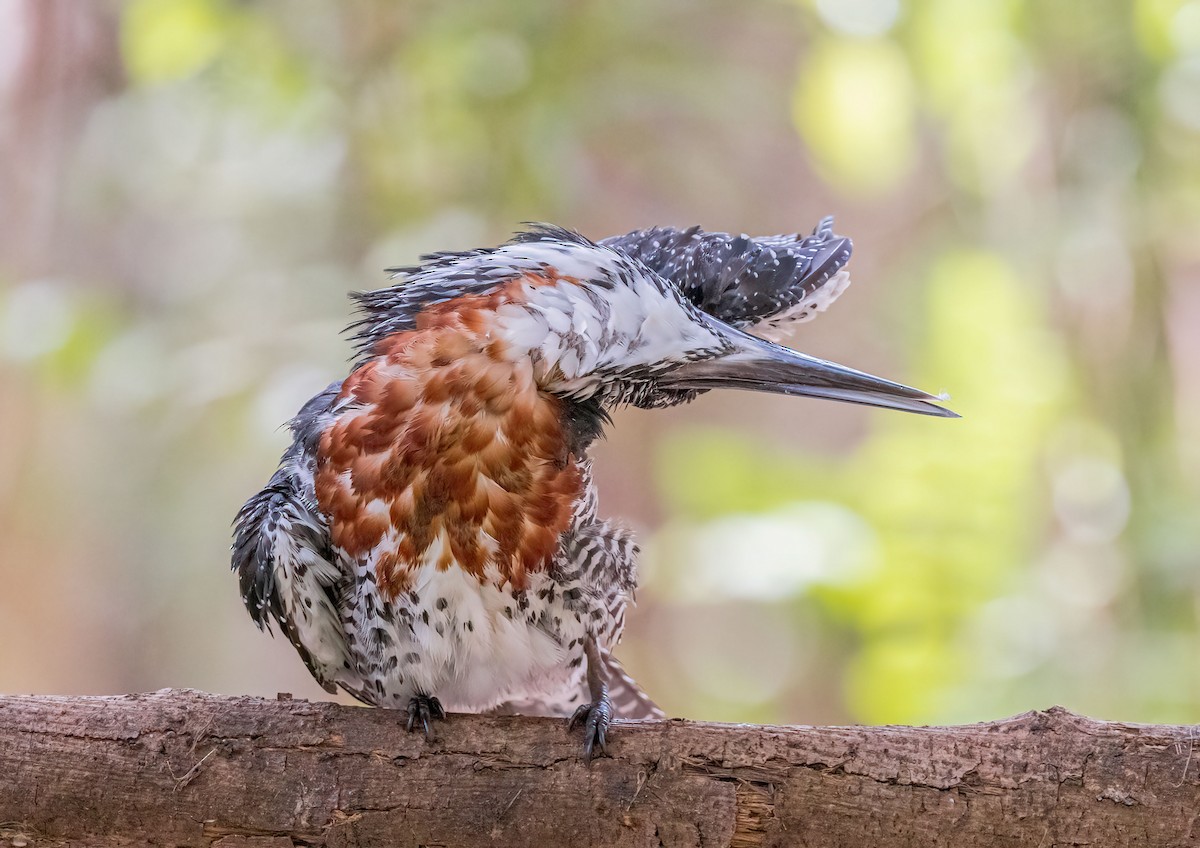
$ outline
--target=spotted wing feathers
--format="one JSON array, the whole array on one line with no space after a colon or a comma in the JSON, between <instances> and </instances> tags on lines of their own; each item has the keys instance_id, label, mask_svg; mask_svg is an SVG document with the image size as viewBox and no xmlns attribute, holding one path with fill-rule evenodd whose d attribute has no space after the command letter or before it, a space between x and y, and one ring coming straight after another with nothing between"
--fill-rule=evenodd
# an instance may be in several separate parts
<instances>
[{"instance_id":1,"label":"spotted wing feathers","mask_svg":"<svg viewBox=\"0 0 1200 848\"><path fill-rule=\"evenodd\" d=\"M312 479L313 454L309 449L316 436L309 432L321 407L327 410L335 394L331 388L306 405L292 425L296 437L267 486L248 500L235 517L235 538L232 550L232 567L238 574L243 601L252 619L260 628L270 630L272 619L288 637L317 681L332 693L347 655L345 637L336 608L342 577L331 548L327 523L316 507Z\"/></svg>"}]
</instances>

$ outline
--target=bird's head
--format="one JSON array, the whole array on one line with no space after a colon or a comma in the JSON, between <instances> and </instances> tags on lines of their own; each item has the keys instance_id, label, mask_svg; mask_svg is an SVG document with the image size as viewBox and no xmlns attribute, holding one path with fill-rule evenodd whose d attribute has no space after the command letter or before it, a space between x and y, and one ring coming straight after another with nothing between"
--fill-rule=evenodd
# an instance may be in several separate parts
<instances>
[{"instance_id":1,"label":"bird's head","mask_svg":"<svg viewBox=\"0 0 1200 848\"><path fill-rule=\"evenodd\" d=\"M715 388L734 388L837 400L937 416L955 415L933 402L940 399L921 391L833 363L811 357L742 331L696 306L679 287L621 251L559 228L539 227L498 248L427 256L420 267L394 270L408 279L395 287L357 296L365 316L358 326L360 347L368 356L377 354L383 342L400 334L448 329L473 336L472 350L525 371L540 392L603 409L625 404L660 407ZM839 273L850 252L822 251L810 272L826 281ZM452 366L453 348L443 362Z\"/></svg>"}]
</instances>

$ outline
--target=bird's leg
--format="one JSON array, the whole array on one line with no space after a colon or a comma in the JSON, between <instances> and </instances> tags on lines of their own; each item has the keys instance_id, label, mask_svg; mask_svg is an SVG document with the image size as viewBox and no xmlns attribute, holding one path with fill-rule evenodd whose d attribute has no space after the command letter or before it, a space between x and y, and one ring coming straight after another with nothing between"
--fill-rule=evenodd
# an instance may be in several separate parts
<instances>
[{"instance_id":1,"label":"bird's leg","mask_svg":"<svg viewBox=\"0 0 1200 848\"><path fill-rule=\"evenodd\" d=\"M443 719L447 716L440 702L436 697L420 694L410 698L407 710L407 731L412 732L420 724L428 741L434 741L433 721L437 719Z\"/></svg>"},{"instance_id":2,"label":"bird's leg","mask_svg":"<svg viewBox=\"0 0 1200 848\"><path fill-rule=\"evenodd\" d=\"M585 640L584 646L587 663L587 679L591 703L580 706L571 717L568 724L569 731L579 725L584 726L584 760L590 764L596 747L607 756L606 735L613 716L613 708L598 647L592 637L588 636Z\"/></svg>"}]
</instances>

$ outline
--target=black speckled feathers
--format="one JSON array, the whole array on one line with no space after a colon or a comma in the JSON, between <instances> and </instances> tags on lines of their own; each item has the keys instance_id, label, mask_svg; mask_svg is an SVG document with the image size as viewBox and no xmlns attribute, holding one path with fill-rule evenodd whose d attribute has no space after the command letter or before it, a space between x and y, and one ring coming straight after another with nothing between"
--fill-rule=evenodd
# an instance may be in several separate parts
<instances>
[{"instance_id":1,"label":"black speckled feathers","mask_svg":"<svg viewBox=\"0 0 1200 848\"><path fill-rule=\"evenodd\" d=\"M639 261L674 284L701 310L735 327L744 328L780 315L813 295L842 269L851 256L852 240L833 234L833 217L825 217L808 237L797 234L760 237L705 232L696 226L685 230L663 227L647 229L606 239L600 243L614 248Z\"/></svg>"}]
</instances>

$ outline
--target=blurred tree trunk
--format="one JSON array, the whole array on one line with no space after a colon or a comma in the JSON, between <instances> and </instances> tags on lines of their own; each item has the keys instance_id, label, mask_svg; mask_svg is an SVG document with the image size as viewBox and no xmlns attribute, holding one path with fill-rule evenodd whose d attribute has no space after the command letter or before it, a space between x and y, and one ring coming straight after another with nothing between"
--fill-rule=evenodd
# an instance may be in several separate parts
<instances>
[{"instance_id":1,"label":"blurred tree trunk","mask_svg":"<svg viewBox=\"0 0 1200 848\"><path fill-rule=\"evenodd\" d=\"M110 3L77 3L71 0L15 0L0 7L0 54L0 107L4 108L0 128L0 158L12 166L0 169L0 254L4 263L0 274L39 275L59 269L58 256L69 247L69 233L64 233L62 211L71 156L94 105L121 87L123 76L117 37L117 15Z\"/></svg>"},{"instance_id":2,"label":"blurred tree trunk","mask_svg":"<svg viewBox=\"0 0 1200 848\"><path fill-rule=\"evenodd\" d=\"M165 691L149 695L103 698L0 697L0 839L13 846L168 844L194 846L387 845L825 846L1191 845L1200 802L1200 764L1192 764L1194 728L1111 724L1080 717L1057 708L993 723L949 728L732 726L675 721L618 725L613 732L612 756L587 767L579 761L579 740L555 720L452 716L432 744L402 729L399 713L300 701L218 697L190 691Z\"/></svg>"},{"instance_id":3,"label":"blurred tree trunk","mask_svg":"<svg viewBox=\"0 0 1200 848\"><path fill-rule=\"evenodd\" d=\"M65 673L79 686L88 687L87 673L113 681L122 673L116 661L129 654L114 647L106 653L114 662L89 660L84 672L56 648L60 645L110 647L116 639L95 639L96 623L68 599L82 572L102 573L104 560L95 565L96 538L85 541L89 568L74 569L62 567L71 557L70 545L86 535L79 526L71 539L48 538L37 507L38 491L53 490L53 475L37 446L63 436L57 424L79 419L79 406L49 394L58 387L34 364L12 354L9 292L30 281L69 278L81 268L94 272L78 276L78 288L116 274L95 249L96 238L80 222L77 183L88 181L79 162L79 144L98 105L123 86L123 70L119 48L117 3L64 0L9 0L0 3L0 320L6 336L0 343L0 527L6 545L0 567L5 572L7 597L21 600L5 606L0 622L0 643L12 645L42 631L42 651L3 654L4 673L31 686L53 688ZM52 633L45 633L46 609L67 610ZM36 573L17 566L24 561L42 564ZM104 575L101 582L110 584L120 578ZM74 473L86 473L76 463Z\"/></svg>"}]
</instances>

